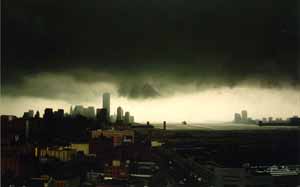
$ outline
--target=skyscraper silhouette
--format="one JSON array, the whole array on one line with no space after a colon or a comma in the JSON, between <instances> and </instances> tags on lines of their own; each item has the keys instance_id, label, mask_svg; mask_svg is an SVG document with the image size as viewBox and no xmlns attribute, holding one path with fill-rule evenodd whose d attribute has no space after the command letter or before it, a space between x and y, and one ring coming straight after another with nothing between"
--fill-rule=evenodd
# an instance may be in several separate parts
<instances>
[{"instance_id":1,"label":"skyscraper silhouette","mask_svg":"<svg viewBox=\"0 0 300 187\"><path fill-rule=\"evenodd\" d=\"M246 110L242 110L241 113L241 117L243 122L246 122L248 119L248 115Z\"/></svg>"},{"instance_id":2,"label":"skyscraper silhouette","mask_svg":"<svg viewBox=\"0 0 300 187\"><path fill-rule=\"evenodd\" d=\"M102 104L103 102L103 107L102 108L106 109L107 113L107 118L109 121L110 115L110 94L108 93L104 93L103 95L103 99Z\"/></svg>"},{"instance_id":3,"label":"skyscraper silhouette","mask_svg":"<svg viewBox=\"0 0 300 187\"><path fill-rule=\"evenodd\" d=\"M117 121L122 121L123 119L123 109L119 106L117 109Z\"/></svg>"},{"instance_id":4,"label":"skyscraper silhouette","mask_svg":"<svg viewBox=\"0 0 300 187\"><path fill-rule=\"evenodd\" d=\"M129 112L125 112L125 116L124 120L126 124L129 124L130 122L130 113Z\"/></svg>"}]
</instances>

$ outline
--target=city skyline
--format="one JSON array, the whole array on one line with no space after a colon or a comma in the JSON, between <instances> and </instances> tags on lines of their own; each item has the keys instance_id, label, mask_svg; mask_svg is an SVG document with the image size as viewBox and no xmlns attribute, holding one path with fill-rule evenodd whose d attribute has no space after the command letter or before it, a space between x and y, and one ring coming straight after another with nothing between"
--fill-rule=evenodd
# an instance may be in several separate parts
<instances>
[{"instance_id":1,"label":"city skyline","mask_svg":"<svg viewBox=\"0 0 300 187\"><path fill-rule=\"evenodd\" d=\"M113 96L111 99L112 106L111 107L111 115L117 114L117 109L120 105L124 108L124 112L129 111L134 114L137 122L143 122L150 121L156 123L160 123L165 120L172 123L179 123L183 121L188 121L189 123L206 122L227 122L232 121L232 116L235 112L240 110L245 109L250 112L251 117L255 119L260 119L271 116L275 118L282 118L286 119L290 117L299 115L300 111L298 112L296 107L292 111L285 110L285 113L279 112L270 112L267 108L263 108L263 110L256 110L261 105L257 104L251 106L253 107L244 107L244 105L238 105L234 107L230 110L226 105L222 105L226 111L225 115L219 112L222 108L220 107L222 103L217 104L223 100L217 100L213 105L211 101L207 101L207 104L203 105L198 107L198 110L193 112L195 116L190 117L181 117L186 115L191 116L190 111L183 107L187 105L180 105L180 103L175 103L177 98L176 97L171 100L166 101L169 103L174 103L171 106L172 110L168 111L164 111L165 108L156 108L159 102L154 102L153 100L149 100L147 104L149 110L143 110L141 111L133 109L139 109L144 107L139 107L142 103L136 102L134 106L123 98L123 102L119 102L118 98ZM24 111L31 109L35 110L33 111L39 110L41 116L42 114L43 116L44 108L51 107L51 105L47 105L38 109L34 108L27 108L19 113L21 114L16 116L22 116ZM88 104L82 106L87 108L91 106L94 107L95 110L102 107L102 103L103 102L99 103L99 97L94 98L98 101L98 105ZM68 113L70 106L76 106L76 104L72 105L66 104L66 108L62 105L58 105L51 108L58 109L62 108ZM189 102L195 104L195 99L198 96L194 96L194 98ZM234 104L229 97L228 106ZM171 115L175 110L177 115ZM284 108L281 102L278 104L282 105L280 109ZM161 112L166 115L157 115ZM204 116L210 113L211 117ZM219 108L214 108L214 106L218 106L219 104ZM82 104L78 103L77 105L79 106ZM104 98L100 97L101 101ZM186 113L179 113L184 112Z\"/></svg>"},{"instance_id":2,"label":"city skyline","mask_svg":"<svg viewBox=\"0 0 300 187\"><path fill-rule=\"evenodd\" d=\"M299 5L298 1L266 0L199 0L130 0L83 0L3 0L1 16L1 78L0 93L1 143L1 187L152 187L294 187L300 185L300 106Z\"/></svg>"},{"instance_id":3,"label":"city skyline","mask_svg":"<svg viewBox=\"0 0 300 187\"><path fill-rule=\"evenodd\" d=\"M87 106L95 106L99 101L99 96L105 91L112 94L116 103L112 108L125 105L138 116L140 121L173 121L231 120L231 114L242 107L256 112L255 116L291 116L299 113L300 94L300 69L297 21L298 13L297 8L292 1L282 3L265 1L232 2L215 0L209 1L192 1L188 3L181 1L134 1L126 3L119 0L107 2L89 0L82 3L65 0L60 3L47 0L44 4L31 0L21 3L13 0L3 6L10 10L2 12L4 16L3 35L5 39L1 77L1 102L0 113L19 114L28 108L42 108L48 106L67 109L72 104L80 103ZM146 108L150 109L147 114L143 114ZM162 112L166 116L159 116ZM173 113L177 114L174 120ZM79 19L74 19L73 15Z\"/></svg>"}]
</instances>

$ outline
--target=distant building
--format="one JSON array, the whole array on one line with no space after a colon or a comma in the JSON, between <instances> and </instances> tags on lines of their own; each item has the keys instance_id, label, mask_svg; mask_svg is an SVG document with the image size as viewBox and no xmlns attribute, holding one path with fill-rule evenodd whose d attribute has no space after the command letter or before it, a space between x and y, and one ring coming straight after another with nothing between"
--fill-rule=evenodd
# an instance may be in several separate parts
<instances>
[{"instance_id":1,"label":"distant building","mask_svg":"<svg viewBox=\"0 0 300 187\"><path fill-rule=\"evenodd\" d=\"M130 116L129 120L131 124L134 123L134 116Z\"/></svg>"},{"instance_id":2,"label":"distant building","mask_svg":"<svg viewBox=\"0 0 300 187\"><path fill-rule=\"evenodd\" d=\"M96 110L96 119L100 119L100 114L101 110L102 109L98 108Z\"/></svg>"},{"instance_id":3,"label":"distant building","mask_svg":"<svg viewBox=\"0 0 300 187\"><path fill-rule=\"evenodd\" d=\"M103 136L103 138L100 133L101 132L97 132L99 136L99 137L92 139L90 139L89 144L89 154L97 155L95 156L100 160L106 161L110 161L112 157L112 155L114 151L113 138L108 138Z\"/></svg>"},{"instance_id":4,"label":"distant building","mask_svg":"<svg viewBox=\"0 0 300 187\"><path fill-rule=\"evenodd\" d=\"M60 119L64 117L64 110L62 109L58 109L55 113L54 111L54 116L55 118L59 118Z\"/></svg>"},{"instance_id":5,"label":"distant building","mask_svg":"<svg viewBox=\"0 0 300 187\"><path fill-rule=\"evenodd\" d=\"M51 119L53 116L53 109L51 108L46 108L44 112L44 114L43 118L46 119Z\"/></svg>"},{"instance_id":6,"label":"distant building","mask_svg":"<svg viewBox=\"0 0 300 187\"><path fill-rule=\"evenodd\" d=\"M29 110L28 112L29 116L29 118L33 118L34 116L34 111L33 110Z\"/></svg>"},{"instance_id":7,"label":"distant building","mask_svg":"<svg viewBox=\"0 0 300 187\"><path fill-rule=\"evenodd\" d=\"M40 114L39 111L36 111L36 113L34 117L35 118L40 118Z\"/></svg>"},{"instance_id":8,"label":"distant building","mask_svg":"<svg viewBox=\"0 0 300 187\"><path fill-rule=\"evenodd\" d=\"M290 123L293 125L300 125L300 118L298 116L294 116L294 117L289 118L288 122L289 120L289 124Z\"/></svg>"},{"instance_id":9,"label":"distant building","mask_svg":"<svg viewBox=\"0 0 300 187\"><path fill-rule=\"evenodd\" d=\"M115 114L114 114L110 116L110 121L114 123L115 123L117 119L117 115Z\"/></svg>"},{"instance_id":10,"label":"distant building","mask_svg":"<svg viewBox=\"0 0 300 187\"><path fill-rule=\"evenodd\" d=\"M242 110L241 113L241 117L243 122L246 122L248 119L248 115L246 110Z\"/></svg>"},{"instance_id":11,"label":"distant building","mask_svg":"<svg viewBox=\"0 0 300 187\"><path fill-rule=\"evenodd\" d=\"M271 117L268 118L269 123L272 123L273 122L273 118Z\"/></svg>"},{"instance_id":12,"label":"distant building","mask_svg":"<svg viewBox=\"0 0 300 187\"><path fill-rule=\"evenodd\" d=\"M1 174L11 173L11 172L16 176L23 176L27 174L33 174L35 169L34 166L34 154L33 156L34 151L33 147L30 145L25 144L23 145L11 145L7 146L1 145ZM1 182L1 187L3 184L1 180Z\"/></svg>"},{"instance_id":13,"label":"distant building","mask_svg":"<svg viewBox=\"0 0 300 187\"><path fill-rule=\"evenodd\" d=\"M110 121L107 119L107 117L108 113L107 115L108 112L107 109L103 108L101 109L100 109L99 113L100 111L99 115L99 119L106 124Z\"/></svg>"},{"instance_id":14,"label":"distant building","mask_svg":"<svg viewBox=\"0 0 300 187\"><path fill-rule=\"evenodd\" d=\"M78 151L82 151L85 155L88 155L89 153L89 144L87 143L72 143L69 148L74 149L78 152Z\"/></svg>"},{"instance_id":15,"label":"distant building","mask_svg":"<svg viewBox=\"0 0 300 187\"><path fill-rule=\"evenodd\" d=\"M110 113L110 93L104 93L103 95L103 99L102 104L104 105L101 107L107 110L107 118L109 121Z\"/></svg>"},{"instance_id":16,"label":"distant building","mask_svg":"<svg viewBox=\"0 0 300 187\"><path fill-rule=\"evenodd\" d=\"M88 117L91 118L95 118L95 108L93 106L89 106L86 110L88 112L86 112Z\"/></svg>"},{"instance_id":17,"label":"distant building","mask_svg":"<svg viewBox=\"0 0 300 187\"><path fill-rule=\"evenodd\" d=\"M71 115L72 116L82 115L84 110L84 107L81 105L76 105L73 109Z\"/></svg>"},{"instance_id":18,"label":"distant building","mask_svg":"<svg viewBox=\"0 0 300 187\"><path fill-rule=\"evenodd\" d=\"M238 123L241 122L242 119L240 114L239 113L235 113L234 118L234 122Z\"/></svg>"},{"instance_id":19,"label":"distant building","mask_svg":"<svg viewBox=\"0 0 300 187\"><path fill-rule=\"evenodd\" d=\"M111 166L106 166L104 170L104 180L105 178L114 179L122 180L126 179L127 180L129 176L128 167L124 167L126 166L120 162L122 161L118 160L112 160L112 162Z\"/></svg>"},{"instance_id":20,"label":"distant building","mask_svg":"<svg viewBox=\"0 0 300 187\"><path fill-rule=\"evenodd\" d=\"M134 138L135 134L133 130L120 130L122 131L114 130L95 130L91 132L91 138L94 139L104 136L103 137L109 138L113 138L113 145L116 146L120 145L123 143L134 143Z\"/></svg>"},{"instance_id":21,"label":"distant building","mask_svg":"<svg viewBox=\"0 0 300 187\"><path fill-rule=\"evenodd\" d=\"M129 112L125 112L125 116L124 120L126 124L129 124L130 122L130 113Z\"/></svg>"},{"instance_id":22,"label":"distant building","mask_svg":"<svg viewBox=\"0 0 300 187\"><path fill-rule=\"evenodd\" d=\"M267 122L267 118L264 117L262 120L263 123L266 123Z\"/></svg>"},{"instance_id":23,"label":"distant building","mask_svg":"<svg viewBox=\"0 0 300 187\"><path fill-rule=\"evenodd\" d=\"M34 116L34 111L32 110L27 111L29 112L24 112L23 117L24 118L28 119L29 118L33 118Z\"/></svg>"},{"instance_id":24,"label":"distant building","mask_svg":"<svg viewBox=\"0 0 300 187\"><path fill-rule=\"evenodd\" d=\"M117 109L117 121L122 121L123 119L123 109L119 106Z\"/></svg>"},{"instance_id":25,"label":"distant building","mask_svg":"<svg viewBox=\"0 0 300 187\"><path fill-rule=\"evenodd\" d=\"M28 112L24 112L23 114L23 118L26 119L30 118L29 117L29 113Z\"/></svg>"},{"instance_id":26,"label":"distant building","mask_svg":"<svg viewBox=\"0 0 300 187\"><path fill-rule=\"evenodd\" d=\"M50 157L54 157L62 161L68 161L72 159L75 155L76 153L76 149L62 148L43 148L39 150L39 155L41 158L49 156Z\"/></svg>"},{"instance_id":27,"label":"distant building","mask_svg":"<svg viewBox=\"0 0 300 187\"><path fill-rule=\"evenodd\" d=\"M90 106L86 108L81 105L77 105L73 108L71 107L70 111L70 115L73 116L79 116L77 115L83 116L87 118L95 118L95 111L94 107Z\"/></svg>"}]
</instances>

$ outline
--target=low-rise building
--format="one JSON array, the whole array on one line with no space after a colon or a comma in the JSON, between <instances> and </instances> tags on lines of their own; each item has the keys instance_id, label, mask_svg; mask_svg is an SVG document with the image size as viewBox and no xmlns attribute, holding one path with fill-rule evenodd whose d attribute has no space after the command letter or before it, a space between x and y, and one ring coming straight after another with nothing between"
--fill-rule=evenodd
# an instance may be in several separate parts
<instances>
[{"instance_id":1,"label":"low-rise building","mask_svg":"<svg viewBox=\"0 0 300 187\"><path fill-rule=\"evenodd\" d=\"M61 148L46 148L40 149L39 154L40 157L45 157L47 156L54 157L62 161L68 161L72 159L75 155L77 151L75 150L77 149L63 148L59 147Z\"/></svg>"},{"instance_id":2,"label":"low-rise building","mask_svg":"<svg viewBox=\"0 0 300 187\"><path fill-rule=\"evenodd\" d=\"M106 166L104 170L104 179L112 179L127 180L129 176L128 171L128 167L119 160L113 160L111 165Z\"/></svg>"},{"instance_id":3,"label":"low-rise building","mask_svg":"<svg viewBox=\"0 0 300 187\"><path fill-rule=\"evenodd\" d=\"M135 135L133 130L95 130L91 132L91 138L93 139L98 138L102 136L102 137L113 138L113 144L114 146L118 146L124 143L134 143L134 137Z\"/></svg>"}]
</instances>

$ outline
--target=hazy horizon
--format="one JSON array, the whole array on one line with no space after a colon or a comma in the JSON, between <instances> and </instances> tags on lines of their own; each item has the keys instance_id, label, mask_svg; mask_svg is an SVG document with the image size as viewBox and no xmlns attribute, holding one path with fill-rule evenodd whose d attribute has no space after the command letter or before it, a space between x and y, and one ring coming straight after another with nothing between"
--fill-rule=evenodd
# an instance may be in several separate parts
<instances>
[{"instance_id":1,"label":"hazy horizon","mask_svg":"<svg viewBox=\"0 0 300 187\"><path fill-rule=\"evenodd\" d=\"M81 92L63 96L59 99L38 97L18 96L1 96L1 114L10 114L22 116L24 112L30 109L38 110L42 116L45 108L49 107L55 110L62 108L69 114L70 107L76 105L91 106L98 108L102 108L102 93L108 91L111 93L111 114L116 113L116 107L121 106L125 111L129 111L135 117L135 121L144 123L147 121L154 123L165 121L173 123L179 123L183 121L190 123L195 123L213 121L227 122L233 120L233 116L235 112L241 112L241 110L248 110L248 116L254 119L261 119L262 117L285 118L300 114L300 96L298 90L290 88L279 89L273 88L267 88L240 86L232 88L225 87L215 88L209 88L201 90L194 89L192 85L188 86L186 93L177 91L171 95L145 99L132 99L118 95L116 88L112 85L108 84L104 84L106 88L111 87L102 92L94 93L85 89L90 86L91 90L97 90L98 84L93 85L82 85L78 88ZM68 96L68 100L63 98ZM67 93L72 92L70 89Z\"/></svg>"}]
</instances>

